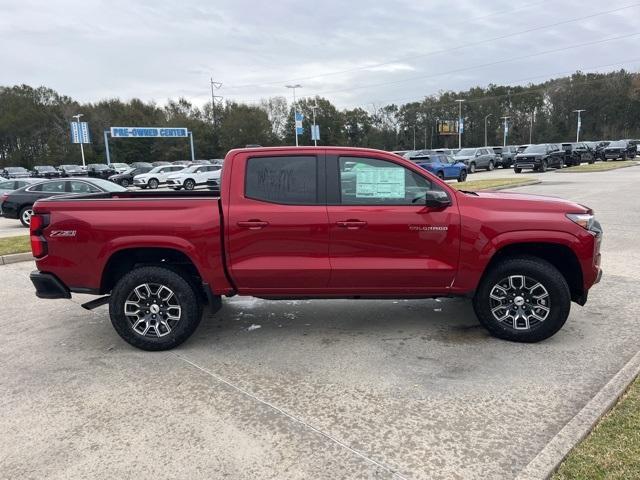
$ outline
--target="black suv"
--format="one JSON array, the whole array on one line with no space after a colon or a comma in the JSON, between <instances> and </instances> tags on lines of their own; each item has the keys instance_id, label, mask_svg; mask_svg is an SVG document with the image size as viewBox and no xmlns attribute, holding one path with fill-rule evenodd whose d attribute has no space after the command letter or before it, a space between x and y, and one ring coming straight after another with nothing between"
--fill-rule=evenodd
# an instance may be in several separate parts
<instances>
[{"instance_id":1,"label":"black suv","mask_svg":"<svg viewBox=\"0 0 640 480\"><path fill-rule=\"evenodd\" d=\"M631 142L626 140L611 141L608 146L604 150L604 155L606 160L615 160L620 159L624 160L631 159L635 158L637 151L637 146Z\"/></svg>"},{"instance_id":2,"label":"black suv","mask_svg":"<svg viewBox=\"0 0 640 480\"><path fill-rule=\"evenodd\" d=\"M82 166L77 165L62 165L58 168L61 174L61 177L69 177L86 176L88 172L81 167Z\"/></svg>"},{"instance_id":3,"label":"black suv","mask_svg":"<svg viewBox=\"0 0 640 480\"><path fill-rule=\"evenodd\" d=\"M605 141L589 141L583 143L590 149L594 156L594 160L596 161L600 160L605 161L604 152L604 148L610 143Z\"/></svg>"},{"instance_id":4,"label":"black suv","mask_svg":"<svg viewBox=\"0 0 640 480\"><path fill-rule=\"evenodd\" d=\"M87 173L89 177L97 178L101 178L106 180L113 175L118 174L116 170L110 166L105 164L89 164L87 167Z\"/></svg>"},{"instance_id":5,"label":"black suv","mask_svg":"<svg viewBox=\"0 0 640 480\"><path fill-rule=\"evenodd\" d=\"M37 178L45 178L47 179L60 177L60 173L55 167L48 165L43 166L37 166L33 167L31 176Z\"/></svg>"},{"instance_id":6,"label":"black suv","mask_svg":"<svg viewBox=\"0 0 640 480\"><path fill-rule=\"evenodd\" d=\"M521 173L523 169L530 169L537 171L545 172L549 168L562 168L564 161L564 151L554 144L539 144L537 145L531 145L515 156L514 169L514 173Z\"/></svg>"},{"instance_id":7,"label":"black suv","mask_svg":"<svg viewBox=\"0 0 640 480\"><path fill-rule=\"evenodd\" d=\"M509 168L513 165L518 148L517 146L495 146L491 147L498 157L498 161L495 166L501 166L504 168Z\"/></svg>"},{"instance_id":8,"label":"black suv","mask_svg":"<svg viewBox=\"0 0 640 480\"><path fill-rule=\"evenodd\" d=\"M578 142L576 143L565 143L561 144L561 148L564 152L564 165L571 166L579 165L583 162L587 162L590 164L594 163L595 159L595 155L584 143Z\"/></svg>"}]
</instances>

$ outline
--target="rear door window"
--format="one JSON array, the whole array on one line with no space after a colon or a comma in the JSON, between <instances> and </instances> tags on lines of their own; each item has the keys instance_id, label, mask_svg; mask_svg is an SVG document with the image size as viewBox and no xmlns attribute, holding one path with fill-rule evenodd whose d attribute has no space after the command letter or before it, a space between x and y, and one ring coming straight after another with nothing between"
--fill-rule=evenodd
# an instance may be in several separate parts
<instances>
[{"instance_id":1,"label":"rear door window","mask_svg":"<svg viewBox=\"0 0 640 480\"><path fill-rule=\"evenodd\" d=\"M318 204L318 189L317 158L313 156L284 156L282 157L257 157L248 159L246 168L245 189L245 196L252 199L281 204Z\"/></svg>"}]
</instances>

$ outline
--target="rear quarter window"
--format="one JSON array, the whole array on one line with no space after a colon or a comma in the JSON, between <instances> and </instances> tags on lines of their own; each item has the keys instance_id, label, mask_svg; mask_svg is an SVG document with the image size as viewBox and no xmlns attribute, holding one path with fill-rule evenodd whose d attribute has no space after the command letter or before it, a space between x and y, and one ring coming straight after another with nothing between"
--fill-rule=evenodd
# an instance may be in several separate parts
<instances>
[{"instance_id":1,"label":"rear quarter window","mask_svg":"<svg viewBox=\"0 0 640 480\"><path fill-rule=\"evenodd\" d=\"M317 171L317 160L315 156L288 156L286 157L257 157L248 159L246 168L245 189L245 197L273 203L290 204L318 204Z\"/></svg>"}]
</instances>

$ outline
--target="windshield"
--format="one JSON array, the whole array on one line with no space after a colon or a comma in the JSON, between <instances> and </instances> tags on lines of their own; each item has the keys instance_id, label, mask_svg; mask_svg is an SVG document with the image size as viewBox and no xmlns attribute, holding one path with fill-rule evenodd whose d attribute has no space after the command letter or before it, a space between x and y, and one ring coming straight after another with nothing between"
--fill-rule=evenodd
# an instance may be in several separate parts
<instances>
[{"instance_id":1,"label":"windshield","mask_svg":"<svg viewBox=\"0 0 640 480\"><path fill-rule=\"evenodd\" d=\"M95 164L89 166L96 170L107 170L109 167L107 165L101 164Z\"/></svg>"},{"instance_id":2,"label":"windshield","mask_svg":"<svg viewBox=\"0 0 640 480\"><path fill-rule=\"evenodd\" d=\"M522 152L525 153L546 153L547 148L546 145L533 145L528 147Z\"/></svg>"},{"instance_id":3,"label":"windshield","mask_svg":"<svg viewBox=\"0 0 640 480\"><path fill-rule=\"evenodd\" d=\"M68 170L75 170L80 169L80 166L76 165L62 165L61 168Z\"/></svg>"},{"instance_id":4,"label":"windshield","mask_svg":"<svg viewBox=\"0 0 640 480\"><path fill-rule=\"evenodd\" d=\"M22 167L8 167L5 169L9 172L21 172L26 171L26 169Z\"/></svg>"},{"instance_id":5,"label":"windshield","mask_svg":"<svg viewBox=\"0 0 640 480\"><path fill-rule=\"evenodd\" d=\"M148 173L157 173L161 171L165 166L166 165L160 165L162 166L158 166L151 169Z\"/></svg>"},{"instance_id":6,"label":"windshield","mask_svg":"<svg viewBox=\"0 0 640 480\"><path fill-rule=\"evenodd\" d=\"M202 167L202 165L193 165L191 166L186 168L178 172L181 173L191 173L195 172L198 168Z\"/></svg>"},{"instance_id":7,"label":"windshield","mask_svg":"<svg viewBox=\"0 0 640 480\"><path fill-rule=\"evenodd\" d=\"M470 156L474 155L476 150L474 149L468 148L466 148L461 150L455 155L458 156Z\"/></svg>"},{"instance_id":8,"label":"windshield","mask_svg":"<svg viewBox=\"0 0 640 480\"><path fill-rule=\"evenodd\" d=\"M125 163L112 163L111 166L115 168L130 168L128 167L130 166Z\"/></svg>"},{"instance_id":9,"label":"windshield","mask_svg":"<svg viewBox=\"0 0 640 480\"><path fill-rule=\"evenodd\" d=\"M608 146L611 147L619 148L623 147L622 148L626 147L626 142L622 141L612 141L614 142L610 142Z\"/></svg>"},{"instance_id":10,"label":"windshield","mask_svg":"<svg viewBox=\"0 0 640 480\"><path fill-rule=\"evenodd\" d=\"M37 166L36 169L44 171L53 171L55 170L54 167L50 166Z\"/></svg>"}]
</instances>

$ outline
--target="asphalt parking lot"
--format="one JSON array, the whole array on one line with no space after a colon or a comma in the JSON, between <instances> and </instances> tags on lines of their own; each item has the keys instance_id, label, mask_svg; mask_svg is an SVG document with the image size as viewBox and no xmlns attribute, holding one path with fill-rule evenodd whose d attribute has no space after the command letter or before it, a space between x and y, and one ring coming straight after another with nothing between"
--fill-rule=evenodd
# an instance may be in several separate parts
<instances>
[{"instance_id":1,"label":"asphalt parking lot","mask_svg":"<svg viewBox=\"0 0 640 480\"><path fill-rule=\"evenodd\" d=\"M154 353L137 351L120 340L112 329L105 306L89 313L78 306L84 299L46 301L35 298L28 277L32 262L0 266L2 363L0 415L5 426L0 432L0 479L127 478L214 478L297 479L318 478L495 479L514 478L638 351L640 344L638 282L640 222L638 183L640 166L602 173L538 174L544 183L513 190L560 196L591 206L604 227L603 280L592 291L586 307L573 306L569 321L555 337L536 345L515 344L491 338L478 323L468 302L458 299L395 301L265 301L239 297L229 299L215 317L206 317L192 339L174 351ZM511 170L475 174L471 179L514 175Z\"/></svg>"}]
</instances>

